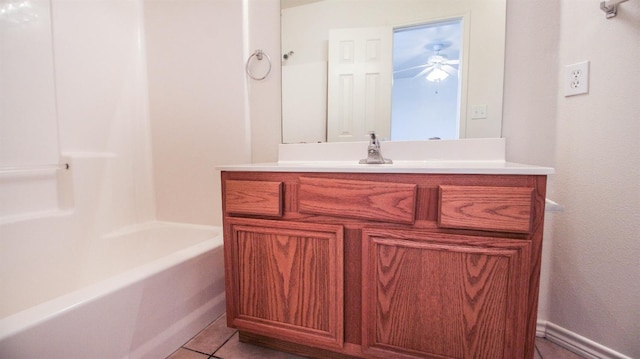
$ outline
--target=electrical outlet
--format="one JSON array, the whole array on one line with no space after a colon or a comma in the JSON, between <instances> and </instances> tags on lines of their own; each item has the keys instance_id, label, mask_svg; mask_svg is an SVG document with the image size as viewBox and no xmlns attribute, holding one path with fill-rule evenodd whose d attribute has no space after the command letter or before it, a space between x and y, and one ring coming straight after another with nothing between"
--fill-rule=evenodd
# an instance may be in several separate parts
<instances>
[{"instance_id":1,"label":"electrical outlet","mask_svg":"<svg viewBox=\"0 0 640 359\"><path fill-rule=\"evenodd\" d=\"M588 93L589 89L589 61L582 62L566 66L565 68L565 72L564 91L565 97Z\"/></svg>"}]
</instances>

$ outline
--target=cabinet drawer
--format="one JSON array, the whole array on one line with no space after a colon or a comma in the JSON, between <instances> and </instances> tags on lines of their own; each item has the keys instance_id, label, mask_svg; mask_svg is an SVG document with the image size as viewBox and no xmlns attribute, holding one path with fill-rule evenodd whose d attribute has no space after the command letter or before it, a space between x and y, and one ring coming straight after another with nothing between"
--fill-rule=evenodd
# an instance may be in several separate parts
<instances>
[{"instance_id":1,"label":"cabinet drawer","mask_svg":"<svg viewBox=\"0 0 640 359\"><path fill-rule=\"evenodd\" d=\"M534 189L526 187L502 187L480 186L454 186L440 185L439 190L439 205L438 226L448 228L475 229L505 232L531 232L531 227Z\"/></svg>"},{"instance_id":2,"label":"cabinet drawer","mask_svg":"<svg viewBox=\"0 0 640 359\"><path fill-rule=\"evenodd\" d=\"M389 222L396 223L413 223L415 218L416 184L391 183L368 181L335 179L300 177L300 182L298 195L299 201L298 206L299 212L304 213Z\"/></svg>"},{"instance_id":3,"label":"cabinet drawer","mask_svg":"<svg viewBox=\"0 0 640 359\"><path fill-rule=\"evenodd\" d=\"M227 180L225 183L225 211L230 214L264 215L271 216L282 216L283 212L282 188L283 188L282 182L260 181Z\"/></svg>"}]
</instances>

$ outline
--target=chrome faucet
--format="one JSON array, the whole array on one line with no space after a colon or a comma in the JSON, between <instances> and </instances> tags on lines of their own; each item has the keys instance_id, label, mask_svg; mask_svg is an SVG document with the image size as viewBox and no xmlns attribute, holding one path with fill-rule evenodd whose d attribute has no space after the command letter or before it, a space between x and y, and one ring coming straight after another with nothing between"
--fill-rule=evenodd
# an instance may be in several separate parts
<instances>
[{"instance_id":1,"label":"chrome faucet","mask_svg":"<svg viewBox=\"0 0 640 359\"><path fill-rule=\"evenodd\" d=\"M360 164L389 164L394 163L389 159L385 159L382 155L381 151L380 144L374 132L370 132L370 140L367 151L367 158L359 161Z\"/></svg>"}]
</instances>

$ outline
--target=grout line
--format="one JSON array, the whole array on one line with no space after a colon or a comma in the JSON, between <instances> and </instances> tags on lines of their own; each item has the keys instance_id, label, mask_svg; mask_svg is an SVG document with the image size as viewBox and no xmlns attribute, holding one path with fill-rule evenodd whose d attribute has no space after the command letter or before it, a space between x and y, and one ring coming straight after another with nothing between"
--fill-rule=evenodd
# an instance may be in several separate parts
<instances>
[{"instance_id":1,"label":"grout line","mask_svg":"<svg viewBox=\"0 0 640 359\"><path fill-rule=\"evenodd\" d=\"M189 351L201 354L209 356L211 356L211 354L206 353L195 350L193 350L189 348L183 346L181 347L180 348L180 349L184 349Z\"/></svg>"},{"instance_id":2,"label":"grout line","mask_svg":"<svg viewBox=\"0 0 640 359\"><path fill-rule=\"evenodd\" d=\"M537 353L540 358L540 359L544 359L537 345L534 346L534 347Z\"/></svg>"},{"instance_id":3,"label":"grout line","mask_svg":"<svg viewBox=\"0 0 640 359\"><path fill-rule=\"evenodd\" d=\"M233 336L235 336L238 332L237 330L228 338L215 350L214 351L211 355L212 356L216 354L220 349L230 341Z\"/></svg>"}]
</instances>

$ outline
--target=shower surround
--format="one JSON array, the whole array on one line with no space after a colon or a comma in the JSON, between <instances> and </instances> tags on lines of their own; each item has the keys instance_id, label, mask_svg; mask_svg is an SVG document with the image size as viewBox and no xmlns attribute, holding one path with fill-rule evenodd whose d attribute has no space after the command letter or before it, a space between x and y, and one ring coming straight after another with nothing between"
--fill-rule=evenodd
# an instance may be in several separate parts
<instances>
[{"instance_id":1,"label":"shower surround","mask_svg":"<svg viewBox=\"0 0 640 359\"><path fill-rule=\"evenodd\" d=\"M242 3L235 1L192 1L96 0L4 0L0 20L2 48L0 74L0 239L0 291L4 293L1 305L0 357L38 357L37 346L23 344L48 335L65 341L81 334L94 337L83 346L46 346L48 356L83 356L134 357L166 355L223 312L222 261L220 254L220 187L216 164L249 162L250 145L245 140L246 122L228 123L227 118L245 118L242 52ZM86 331L86 320L105 320L105 332ZM29 170L36 165L69 164L69 169ZM215 142L209 140L224 130L228 135ZM99 342L111 343L113 350L101 350ZM9 167L22 167L24 171L3 171ZM222 48L227 56L217 56Z\"/></svg>"}]
</instances>

